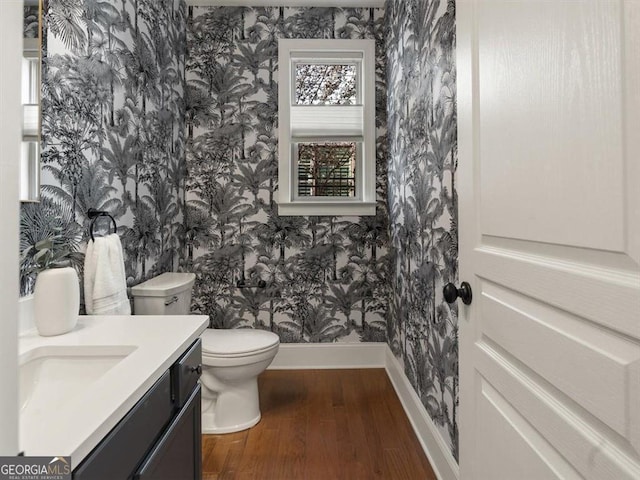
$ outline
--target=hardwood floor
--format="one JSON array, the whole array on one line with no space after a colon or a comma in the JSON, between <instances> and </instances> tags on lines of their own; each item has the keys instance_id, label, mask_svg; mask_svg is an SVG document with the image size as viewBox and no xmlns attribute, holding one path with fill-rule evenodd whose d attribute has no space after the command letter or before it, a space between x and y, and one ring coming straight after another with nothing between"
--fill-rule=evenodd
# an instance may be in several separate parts
<instances>
[{"instance_id":1,"label":"hardwood floor","mask_svg":"<svg viewBox=\"0 0 640 480\"><path fill-rule=\"evenodd\" d=\"M395 479L402 480L435 479L435 475L412 429L385 371L381 369L362 369L358 370L274 370L263 373L259 379L262 420L257 426L249 430L233 434L203 436L203 478L208 480L219 479L320 480L337 479Z\"/></svg>"}]
</instances>

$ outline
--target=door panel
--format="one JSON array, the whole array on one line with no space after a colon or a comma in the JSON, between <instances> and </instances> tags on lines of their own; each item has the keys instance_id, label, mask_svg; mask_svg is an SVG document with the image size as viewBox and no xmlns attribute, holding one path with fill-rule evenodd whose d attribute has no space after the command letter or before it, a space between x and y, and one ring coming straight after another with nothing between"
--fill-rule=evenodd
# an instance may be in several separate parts
<instances>
[{"instance_id":1,"label":"door panel","mask_svg":"<svg viewBox=\"0 0 640 480\"><path fill-rule=\"evenodd\" d=\"M494 284L483 284L480 302L480 318L482 334L529 368L629 441L637 440L628 437L633 433L640 431L629 415L635 405L640 405L640 399L637 395L640 376L634 375L640 365L640 350L636 343L602 329L579 318Z\"/></svg>"},{"instance_id":2,"label":"door panel","mask_svg":"<svg viewBox=\"0 0 640 480\"><path fill-rule=\"evenodd\" d=\"M503 480L577 479L581 477L557 452L505 398L484 379L480 376L479 380L481 391L478 399L479 407L479 426L482 431L487 433L485 440L479 444L479 455L491 455L493 450L496 449L510 452L501 463L487 463L481 464L482 471L477 472L481 478L490 478L496 480Z\"/></svg>"},{"instance_id":3,"label":"door panel","mask_svg":"<svg viewBox=\"0 0 640 480\"><path fill-rule=\"evenodd\" d=\"M496 344L483 343L477 348L476 360L480 376L491 379L491 385L505 400L508 405L532 426L538 434L584 478L596 480L608 479L623 480L638 480L638 469L635 452L628 442L611 432L607 427L573 404L571 399L554 390L552 386L529 370L522 364L505 355ZM496 442L491 424L481 425L485 412L479 406L477 419L481 434L477 445L484 445L484 450L475 452L476 461L480 468L501 469L511 454L510 448L498 449L490 445L485 436L489 431L492 442ZM461 479L511 480L518 477L499 476L493 477L482 476L474 466L468 463L469 457L461 457ZM474 403L482 404L481 393L476 393ZM504 415L505 419L516 419L514 413ZM526 434L515 421L513 427ZM525 463L520 468L529 469ZM486 386L482 382L482 387L486 392ZM535 480L546 480L545 476Z\"/></svg>"},{"instance_id":4,"label":"door panel","mask_svg":"<svg viewBox=\"0 0 640 480\"><path fill-rule=\"evenodd\" d=\"M621 2L586 0L543 3L530 1L483 1L477 20L480 91L478 99L480 157L492 159L480 164L482 234L617 251L624 249L624 165L621 104L622 89L620 45L621 39Z\"/></svg>"},{"instance_id":5,"label":"door panel","mask_svg":"<svg viewBox=\"0 0 640 480\"><path fill-rule=\"evenodd\" d=\"M638 295L640 288L640 280L636 271L626 271L609 267L565 259L553 258L514 249L479 246L473 253L475 257L477 275L508 286L512 289L582 317L585 319L638 338L640 327L638 316L640 309L640 299Z\"/></svg>"},{"instance_id":6,"label":"door panel","mask_svg":"<svg viewBox=\"0 0 640 480\"><path fill-rule=\"evenodd\" d=\"M628 108L624 108L624 133L626 165L625 175L626 179L626 209L627 239L625 251L638 263L640 263L640 215L637 208L640 203L640 161L638 161L638 152L640 152L640 108L640 62L637 58L637 54L640 50L640 1L626 0L624 4L623 20L624 28L624 44L625 52L636 53L635 61L626 61L623 75L624 89L624 101Z\"/></svg>"},{"instance_id":7,"label":"door panel","mask_svg":"<svg viewBox=\"0 0 640 480\"><path fill-rule=\"evenodd\" d=\"M531 478L580 478L607 479L640 478L640 146L640 53L640 3L635 0L462 0L457 2L459 143L460 279L472 283L475 301L470 307L460 307L460 470L462 479Z\"/></svg>"}]
</instances>

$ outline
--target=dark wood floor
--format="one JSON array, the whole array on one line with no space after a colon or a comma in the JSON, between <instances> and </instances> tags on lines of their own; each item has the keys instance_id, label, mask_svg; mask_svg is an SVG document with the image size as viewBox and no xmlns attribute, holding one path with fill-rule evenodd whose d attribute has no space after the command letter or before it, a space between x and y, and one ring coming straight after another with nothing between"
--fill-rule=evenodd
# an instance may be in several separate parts
<instances>
[{"instance_id":1,"label":"dark wood floor","mask_svg":"<svg viewBox=\"0 0 640 480\"><path fill-rule=\"evenodd\" d=\"M403 480L436 479L435 475L425 456L384 369L365 369L361 370L342 370L266 371L259 379L262 420L257 426L249 430L233 434L203 436L203 479L327 480L332 479L394 479Z\"/></svg>"}]
</instances>

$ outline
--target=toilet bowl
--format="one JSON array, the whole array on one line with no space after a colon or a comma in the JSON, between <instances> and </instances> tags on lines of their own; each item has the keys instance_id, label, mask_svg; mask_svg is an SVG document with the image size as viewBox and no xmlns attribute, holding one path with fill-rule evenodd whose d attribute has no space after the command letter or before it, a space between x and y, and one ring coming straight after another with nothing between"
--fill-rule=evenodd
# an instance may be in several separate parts
<instances>
[{"instance_id":1,"label":"toilet bowl","mask_svg":"<svg viewBox=\"0 0 640 480\"><path fill-rule=\"evenodd\" d=\"M257 378L271 363L279 348L279 337L273 333L260 330L207 330L201 335L203 356L203 369L201 377L202 391L202 432L206 434L218 434L235 432L247 429L257 424L261 417L259 401Z\"/></svg>"},{"instance_id":2,"label":"toilet bowl","mask_svg":"<svg viewBox=\"0 0 640 480\"><path fill-rule=\"evenodd\" d=\"M201 334L203 371L200 380L202 387L202 434L219 434L236 432L247 429L257 424L261 418L257 380L258 375L264 371L274 359L279 347L279 337L274 333L261 330L243 329L224 330L220 329L207 329ZM134 301L134 315L182 315L189 314L192 287L196 276L191 273L165 273L131 288Z\"/></svg>"}]
</instances>

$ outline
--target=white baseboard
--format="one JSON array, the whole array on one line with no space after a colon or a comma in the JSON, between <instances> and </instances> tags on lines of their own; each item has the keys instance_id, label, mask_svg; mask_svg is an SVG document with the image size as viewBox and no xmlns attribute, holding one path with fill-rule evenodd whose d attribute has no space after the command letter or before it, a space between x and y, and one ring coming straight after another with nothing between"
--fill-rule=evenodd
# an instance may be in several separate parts
<instances>
[{"instance_id":1,"label":"white baseboard","mask_svg":"<svg viewBox=\"0 0 640 480\"><path fill-rule=\"evenodd\" d=\"M336 369L359 368L385 368L385 353L387 345L383 343L355 343L307 344L295 343L293 344L281 344L277 354L269 369Z\"/></svg>"},{"instance_id":2,"label":"white baseboard","mask_svg":"<svg viewBox=\"0 0 640 480\"><path fill-rule=\"evenodd\" d=\"M387 345L386 352L386 371L402 404L417 437L439 480L457 480L459 476L459 467L452 455L449 446L445 443L409 381L402 366Z\"/></svg>"},{"instance_id":3,"label":"white baseboard","mask_svg":"<svg viewBox=\"0 0 640 480\"><path fill-rule=\"evenodd\" d=\"M402 366L392 353L388 345L383 343L367 343L339 344L281 344L278 353L269 368L274 370L295 369L336 369L359 368L385 368L416 435L439 480L457 480L459 476L459 468L448 447L442 438L405 374Z\"/></svg>"}]
</instances>

